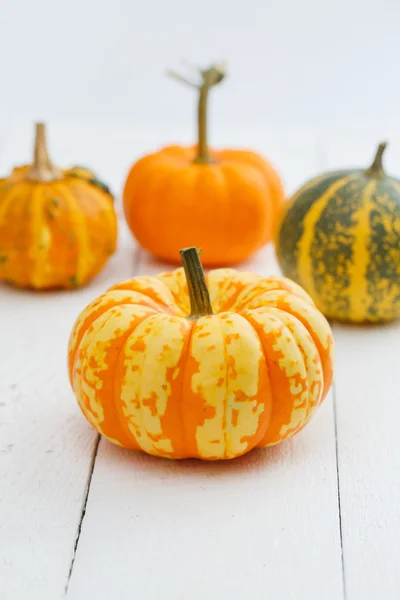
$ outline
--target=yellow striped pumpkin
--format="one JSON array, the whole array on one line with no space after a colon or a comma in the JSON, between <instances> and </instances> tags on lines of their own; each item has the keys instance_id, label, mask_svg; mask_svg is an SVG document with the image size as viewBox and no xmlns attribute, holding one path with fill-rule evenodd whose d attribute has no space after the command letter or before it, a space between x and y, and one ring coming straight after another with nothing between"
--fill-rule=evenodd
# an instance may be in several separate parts
<instances>
[{"instance_id":1,"label":"yellow striped pumpkin","mask_svg":"<svg viewBox=\"0 0 400 600\"><path fill-rule=\"evenodd\" d=\"M294 196L287 206L278 229L276 239L276 250L279 263L284 274L300 284L311 295L317 306L327 317L349 322L375 322L389 320L400 316L400 182L384 172L382 165L382 157L386 144L382 143L378 148L373 164L367 169L348 170L326 173L306 183Z\"/></svg>"},{"instance_id":2,"label":"yellow striped pumpkin","mask_svg":"<svg viewBox=\"0 0 400 600\"><path fill-rule=\"evenodd\" d=\"M109 189L87 168L77 167L63 171L53 165L47 153L44 124L38 123L36 127L35 151L33 164L14 168L8 177L0 180L0 279L18 286L37 289L60 288L71 288L84 284L101 270L116 247L117 226L112 197Z\"/></svg>"},{"instance_id":3,"label":"yellow striped pumpkin","mask_svg":"<svg viewBox=\"0 0 400 600\"><path fill-rule=\"evenodd\" d=\"M325 396L331 384L333 343L330 327L309 296L293 282L281 277L261 277L255 274L226 269L210 270L205 280L196 249L182 250L183 269L151 277L141 276L115 286L90 304L77 319L69 341L69 370L71 383L82 412L99 433L120 446L170 458L194 457L208 460L227 459L243 454L255 447L271 446L291 437L304 427Z\"/></svg>"}]
</instances>

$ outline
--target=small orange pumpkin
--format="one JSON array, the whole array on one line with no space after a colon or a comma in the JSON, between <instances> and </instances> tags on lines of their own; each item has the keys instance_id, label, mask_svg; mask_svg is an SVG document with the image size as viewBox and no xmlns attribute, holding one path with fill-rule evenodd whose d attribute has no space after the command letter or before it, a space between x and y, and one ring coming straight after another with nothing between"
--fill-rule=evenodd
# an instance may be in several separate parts
<instances>
[{"instance_id":1,"label":"small orange pumpkin","mask_svg":"<svg viewBox=\"0 0 400 600\"><path fill-rule=\"evenodd\" d=\"M8 177L0 180L0 279L19 286L38 289L59 288L72 288L85 283L99 272L116 248L117 226L112 196L108 188L96 178L90 170L79 166L63 171L52 164L47 153L44 124L39 122L36 126L36 138L33 164L14 168Z\"/></svg>"},{"instance_id":2,"label":"small orange pumpkin","mask_svg":"<svg viewBox=\"0 0 400 600\"><path fill-rule=\"evenodd\" d=\"M212 270L204 277L196 248L182 250L183 268L156 276L141 276L114 286L88 306L77 319L69 341L69 370L71 383L82 412L96 430L113 442L124 447L170 458L228 459L245 453L256 447L271 446L291 437L304 427L327 393L332 380L333 338L329 325L307 294L296 283L281 277L261 277L255 274L228 269Z\"/></svg>"},{"instance_id":3,"label":"small orange pumpkin","mask_svg":"<svg viewBox=\"0 0 400 600\"><path fill-rule=\"evenodd\" d=\"M224 66L217 65L200 72L201 82L196 84L174 73L176 78L199 90L198 119L198 143L196 147L169 146L142 158L131 168L126 181L123 196L125 217L133 234L141 245L159 258L173 262L178 262L179 249L193 243L202 248L202 262L208 266L233 264L243 260L270 241L284 198L283 188L279 177L273 167L257 153L244 150L213 150L208 147L207 126L207 104L210 89L222 81L225 75Z\"/></svg>"}]
</instances>

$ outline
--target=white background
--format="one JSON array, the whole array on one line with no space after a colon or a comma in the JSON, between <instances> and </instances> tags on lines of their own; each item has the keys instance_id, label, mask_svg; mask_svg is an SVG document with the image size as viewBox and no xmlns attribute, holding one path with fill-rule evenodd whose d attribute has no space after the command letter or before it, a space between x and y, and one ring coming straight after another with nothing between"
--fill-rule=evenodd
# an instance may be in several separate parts
<instances>
[{"instance_id":1,"label":"white background","mask_svg":"<svg viewBox=\"0 0 400 600\"><path fill-rule=\"evenodd\" d=\"M164 78L166 67L176 67L182 57L204 65L216 59L226 59L230 66L230 77L213 97L213 120L222 128L232 128L233 141L235 126L275 126L373 129L393 136L400 128L400 79L397 72L400 55L400 3L396 0L301 0L113 0L0 0L0 48L2 79L0 109L3 117L55 118L128 121L141 126L158 126L168 122L185 127L193 127L194 92Z\"/></svg>"}]
</instances>

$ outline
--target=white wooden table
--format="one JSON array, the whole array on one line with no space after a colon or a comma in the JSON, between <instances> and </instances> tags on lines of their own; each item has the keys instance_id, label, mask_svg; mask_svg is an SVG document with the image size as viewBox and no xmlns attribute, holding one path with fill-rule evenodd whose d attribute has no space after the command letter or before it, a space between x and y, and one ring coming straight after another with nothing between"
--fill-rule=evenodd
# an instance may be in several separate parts
<instances>
[{"instance_id":1,"label":"white wooden table","mask_svg":"<svg viewBox=\"0 0 400 600\"><path fill-rule=\"evenodd\" d=\"M0 600L114 599L167 600L317 599L334 600L398 599L400 595L400 323L377 327L333 326L337 347L336 375L332 392L310 425L299 436L271 450L259 450L232 462L210 464L193 461L173 462L128 452L100 439L81 416L66 378L66 345L72 325L80 309L112 283L142 273L167 269L136 247L121 225L120 249L102 274L88 287L73 292L35 294L0 286ZM144 131L125 124L91 124L51 123L50 148L54 160L63 166L74 163L91 165L119 193L128 165L141 154L172 140L190 141L192 131ZM265 153L279 166L289 193L310 176L326 168L369 163L377 140L376 135L323 137L312 132L258 131L215 134L217 144L248 145ZM0 124L0 172L30 158L32 127L29 122ZM267 248L244 266L264 274L278 272L272 248ZM400 177L400 136L388 150L387 166Z\"/></svg>"}]
</instances>

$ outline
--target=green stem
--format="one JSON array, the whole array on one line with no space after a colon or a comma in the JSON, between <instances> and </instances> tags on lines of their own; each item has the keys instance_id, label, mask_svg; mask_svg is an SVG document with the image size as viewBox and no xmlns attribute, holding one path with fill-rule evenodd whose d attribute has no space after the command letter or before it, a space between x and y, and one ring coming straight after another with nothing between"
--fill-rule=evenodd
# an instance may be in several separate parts
<instances>
[{"instance_id":1,"label":"green stem","mask_svg":"<svg viewBox=\"0 0 400 600\"><path fill-rule=\"evenodd\" d=\"M203 316L212 315L213 312L204 273L200 259L200 250L194 247L181 249L180 253L182 264L184 269L188 287L190 302L190 306L191 312L187 319L195 320Z\"/></svg>"},{"instance_id":2,"label":"green stem","mask_svg":"<svg viewBox=\"0 0 400 600\"><path fill-rule=\"evenodd\" d=\"M194 162L198 164L209 164L216 161L210 156L208 145L208 120L207 116L208 108L209 86L202 85L200 89L198 107L198 146L197 155Z\"/></svg>"},{"instance_id":3,"label":"green stem","mask_svg":"<svg viewBox=\"0 0 400 600\"><path fill-rule=\"evenodd\" d=\"M366 170L366 174L370 177L375 178L379 178L383 177L385 173L383 168L382 159L385 150L387 146L387 142L382 142L378 146L374 160L371 166Z\"/></svg>"},{"instance_id":4,"label":"green stem","mask_svg":"<svg viewBox=\"0 0 400 600\"><path fill-rule=\"evenodd\" d=\"M211 164L215 162L209 151L208 142L208 104L209 92L211 88L221 82L225 78L226 70L224 64L216 64L207 69L198 71L201 77L201 82L198 84L171 70L169 74L177 80L199 90L198 111L198 149L196 158L194 159L194 163L201 164Z\"/></svg>"}]
</instances>

